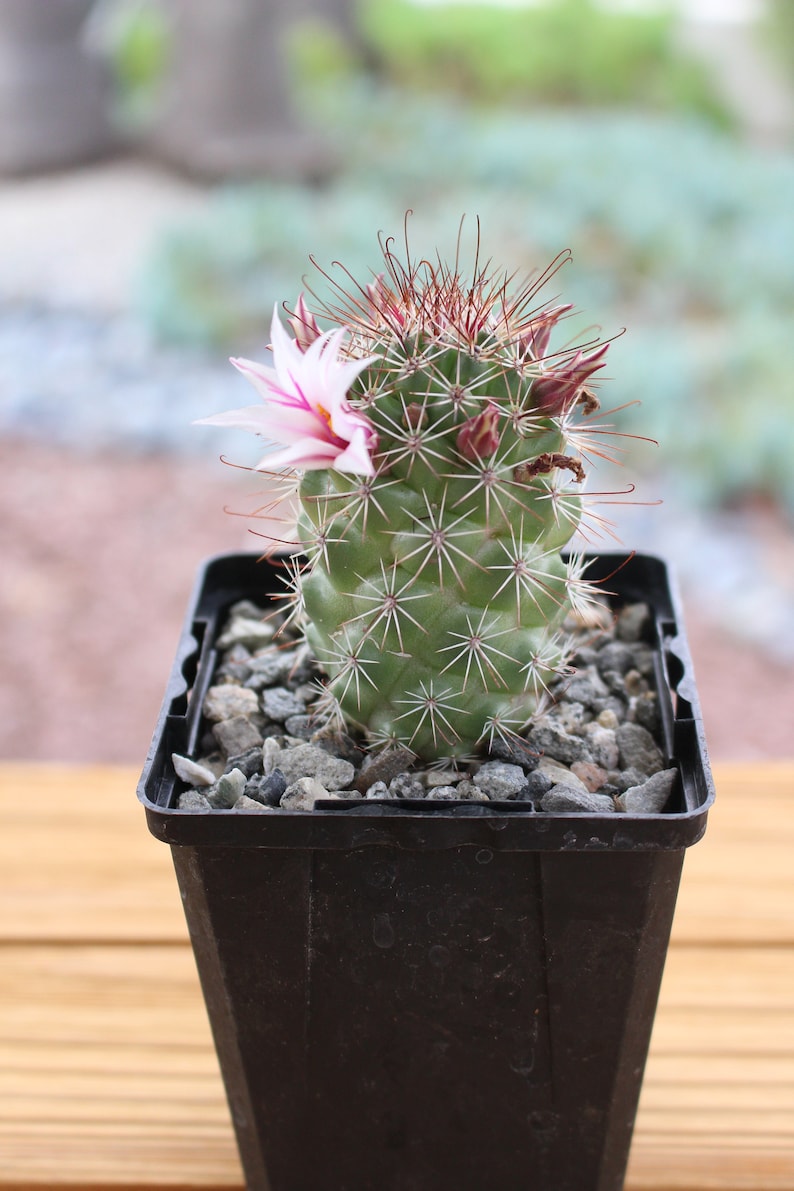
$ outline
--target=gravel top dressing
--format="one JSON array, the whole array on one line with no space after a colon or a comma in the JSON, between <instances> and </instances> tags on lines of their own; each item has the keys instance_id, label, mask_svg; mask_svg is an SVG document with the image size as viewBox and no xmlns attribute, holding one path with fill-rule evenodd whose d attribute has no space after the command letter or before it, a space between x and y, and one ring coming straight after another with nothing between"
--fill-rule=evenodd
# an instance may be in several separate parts
<instances>
[{"instance_id":1,"label":"gravel top dressing","mask_svg":"<svg viewBox=\"0 0 794 1191\"><path fill-rule=\"evenodd\" d=\"M203 704L203 731L196 759L173 755L177 776L190 788L178 795L179 810L275 813L284 810L310 812L319 800L519 801L545 812L658 814L664 810L676 785L678 770L665 767L652 647L646 642L650 612L644 604L627 605L613 619L605 609L604 627L570 630L576 643L568 676L551 680L542 706L521 736L495 737L476 759L423 766L405 746L373 753L326 718L321 669L291 627L266 618L263 610L247 600L233 605L216 644L220 659Z\"/></svg>"}]
</instances>

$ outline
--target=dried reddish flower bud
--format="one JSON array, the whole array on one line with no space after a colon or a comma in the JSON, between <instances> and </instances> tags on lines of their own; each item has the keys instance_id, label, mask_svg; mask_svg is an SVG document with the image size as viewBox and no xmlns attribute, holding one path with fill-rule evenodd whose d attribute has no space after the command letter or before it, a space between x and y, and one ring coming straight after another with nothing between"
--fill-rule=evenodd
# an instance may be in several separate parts
<instances>
[{"instance_id":1,"label":"dried reddish flower bud","mask_svg":"<svg viewBox=\"0 0 794 1191\"><path fill-rule=\"evenodd\" d=\"M542 360L546 353L552 330L563 315L573 309L572 304L566 304L542 312L522 327L519 339L519 348L522 356L528 356L535 360Z\"/></svg>"},{"instance_id":2,"label":"dried reddish flower bud","mask_svg":"<svg viewBox=\"0 0 794 1191\"><path fill-rule=\"evenodd\" d=\"M419 429L423 427L427 424L428 418L427 410L425 406L418 403L410 403L405 407L403 420L406 426L412 429Z\"/></svg>"},{"instance_id":3,"label":"dried reddish flower bud","mask_svg":"<svg viewBox=\"0 0 794 1191\"><path fill-rule=\"evenodd\" d=\"M292 331L295 341L300 351L305 352L311 344L321 337L322 332L313 313L307 307L302 293L297 300L294 314L286 320Z\"/></svg>"},{"instance_id":4,"label":"dried reddish flower bud","mask_svg":"<svg viewBox=\"0 0 794 1191\"><path fill-rule=\"evenodd\" d=\"M407 321L407 312L400 300L387 283L384 274L379 274L365 288L371 307L378 321L382 319L395 330L401 330L405 328Z\"/></svg>"},{"instance_id":5,"label":"dried reddish flower bud","mask_svg":"<svg viewBox=\"0 0 794 1191\"><path fill-rule=\"evenodd\" d=\"M565 413L576 402L585 383L592 374L604 366L605 362L604 358L609 345L604 344L586 356L580 350L568 361L558 368L548 371L532 383L531 392L535 408L551 416L558 416Z\"/></svg>"}]
</instances>

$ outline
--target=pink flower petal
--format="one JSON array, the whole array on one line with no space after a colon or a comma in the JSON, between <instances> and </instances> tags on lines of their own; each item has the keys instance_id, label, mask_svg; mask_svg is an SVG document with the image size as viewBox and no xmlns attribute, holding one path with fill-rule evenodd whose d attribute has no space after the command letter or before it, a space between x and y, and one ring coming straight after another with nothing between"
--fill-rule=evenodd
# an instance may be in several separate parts
<instances>
[{"instance_id":1,"label":"pink flower petal","mask_svg":"<svg viewBox=\"0 0 794 1191\"><path fill-rule=\"evenodd\" d=\"M357 474L371 475L374 471L372 455L377 446L377 436L368 418L349 404L348 393L359 374L371 363L370 359L347 359L343 354L343 345L348 332L344 327L320 335L311 342L299 344L289 336L279 320L276 307L271 326L273 368L245 359L232 359L232 363L255 388L262 399L262 405L235 410L201 420L206 424L233 426L251 431L284 448L267 455L260 465L272 468L291 467L310 469L328 467Z\"/></svg>"}]
</instances>

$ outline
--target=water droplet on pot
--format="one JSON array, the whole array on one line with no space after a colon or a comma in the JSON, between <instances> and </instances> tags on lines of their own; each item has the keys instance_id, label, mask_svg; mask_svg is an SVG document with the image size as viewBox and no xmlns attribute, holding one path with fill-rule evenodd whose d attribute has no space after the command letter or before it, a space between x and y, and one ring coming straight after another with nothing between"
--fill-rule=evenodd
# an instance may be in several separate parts
<instances>
[{"instance_id":1,"label":"water droplet on pot","mask_svg":"<svg viewBox=\"0 0 794 1191\"><path fill-rule=\"evenodd\" d=\"M387 949L393 946L395 939L394 931L388 914L384 913L375 915L373 923L373 940L376 946L385 949Z\"/></svg>"}]
</instances>

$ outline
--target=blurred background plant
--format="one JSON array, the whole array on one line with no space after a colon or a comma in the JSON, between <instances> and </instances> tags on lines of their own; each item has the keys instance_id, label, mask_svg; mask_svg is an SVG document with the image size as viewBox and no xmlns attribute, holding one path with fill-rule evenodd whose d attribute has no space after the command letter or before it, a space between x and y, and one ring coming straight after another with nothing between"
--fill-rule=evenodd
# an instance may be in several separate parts
<instances>
[{"instance_id":1,"label":"blurred background plant","mask_svg":"<svg viewBox=\"0 0 794 1191\"><path fill-rule=\"evenodd\" d=\"M768 10L762 27L768 44L776 54L791 77L794 77L794 3L790 0L768 0Z\"/></svg>"},{"instance_id":2,"label":"blurred background plant","mask_svg":"<svg viewBox=\"0 0 794 1191\"><path fill-rule=\"evenodd\" d=\"M154 119L161 96L170 53L170 31L167 11L158 0L97 0L84 36L95 53L107 60L115 82L114 116L121 129L129 135L145 127Z\"/></svg>"},{"instance_id":3,"label":"blurred background plant","mask_svg":"<svg viewBox=\"0 0 794 1191\"><path fill-rule=\"evenodd\" d=\"M360 7L361 36L372 66L387 80L414 91L460 95L468 101L500 105L560 104L569 105L631 104L654 109L691 111L723 124L731 117L719 100L705 66L682 50L676 40L677 16L672 9L642 12L611 10L589 0L566 0L530 7L502 7L487 3L417 4L411 0L369 0Z\"/></svg>"},{"instance_id":4,"label":"blurred background plant","mask_svg":"<svg viewBox=\"0 0 794 1191\"><path fill-rule=\"evenodd\" d=\"M484 254L526 272L549 261L565 246L572 250L575 264L554 284L608 335L629 328L612 350L609 404L628 407L616 417L626 431L646 433L664 444L653 464L669 473L688 500L711 503L764 492L794 509L791 324L794 317L794 163L788 155L759 150L708 124L628 111L497 111L391 89L359 76L313 97L315 118L338 144L339 170L324 188L262 183L225 189L200 219L164 235L150 257L139 294L144 315L165 339L224 348L260 341L274 302L293 299L311 250L326 267L332 255L360 278L377 262L376 233L400 231L405 210L412 209L411 240L417 252L453 246L457 220L463 212L482 221ZM309 270L309 284L322 288L322 278ZM652 466L646 448L640 466Z\"/></svg>"}]
</instances>

